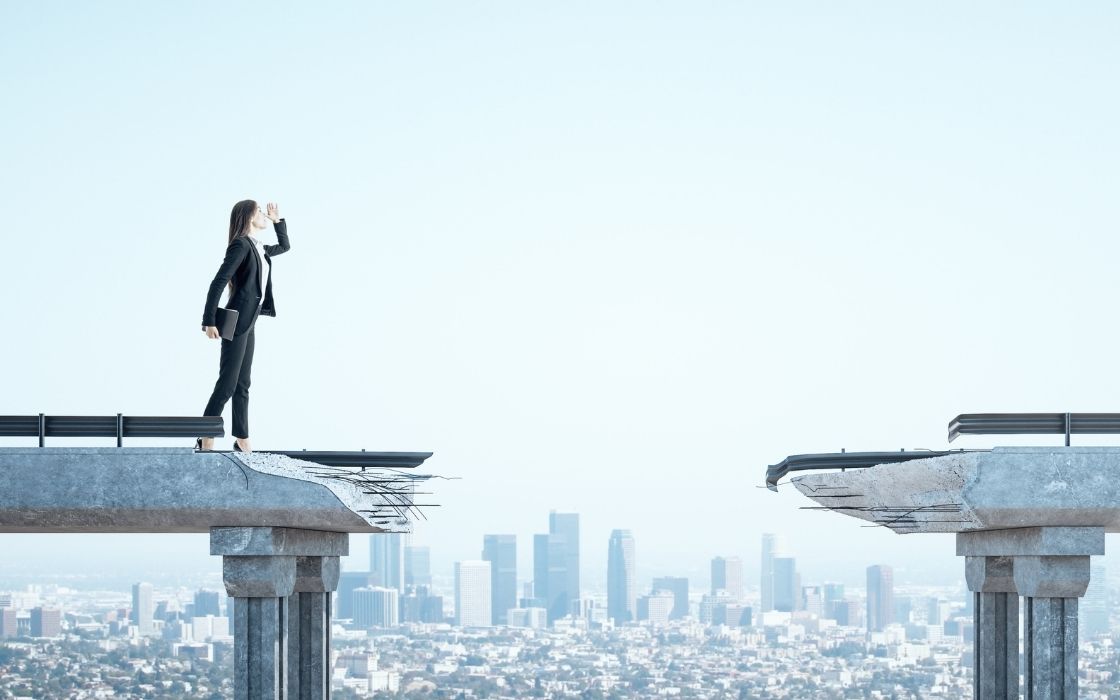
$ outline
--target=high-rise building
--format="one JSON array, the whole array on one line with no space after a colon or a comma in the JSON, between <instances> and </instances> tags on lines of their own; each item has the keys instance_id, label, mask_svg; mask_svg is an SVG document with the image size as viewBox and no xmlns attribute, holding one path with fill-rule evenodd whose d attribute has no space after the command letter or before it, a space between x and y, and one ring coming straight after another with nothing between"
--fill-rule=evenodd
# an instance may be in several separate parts
<instances>
[{"instance_id":1,"label":"high-rise building","mask_svg":"<svg viewBox=\"0 0 1120 700\"><path fill-rule=\"evenodd\" d=\"M430 586L410 586L406 588L406 595L401 598L401 622L437 623L444 622L443 607L443 596L436 596L431 594Z\"/></svg>"},{"instance_id":2,"label":"high-rise building","mask_svg":"<svg viewBox=\"0 0 1120 700\"><path fill-rule=\"evenodd\" d=\"M517 583L516 536L511 534L492 534L484 536L482 559L491 563L491 616L493 625L507 624L507 611L517 607Z\"/></svg>"},{"instance_id":3,"label":"high-rise building","mask_svg":"<svg viewBox=\"0 0 1120 700\"><path fill-rule=\"evenodd\" d=\"M46 638L57 637L61 635L61 610L56 608L50 608L36 607L31 610L30 623L30 636Z\"/></svg>"},{"instance_id":4,"label":"high-rise building","mask_svg":"<svg viewBox=\"0 0 1120 700\"><path fill-rule=\"evenodd\" d=\"M536 534L534 538L534 583L535 599L541 601L548 611L550 623L567 615L569 611L566 589L567 578L565 562L566 558L565 536L557 534Z\"/></svg>"},{"instance_id":5,"label":"high-rise building","mask_svg":"<svg viewBox=\"0 0 1120 700\"><path fill-rule=\"evenodd\" d=\"M824 617L824 594L823 587L819 586L803 586L802 589L800 609L820 617Z\"/></svg>"},{"instance_id":6,"label":"high-rise building","mask_svg":"<svg viewBox=\"0 0 1120 700\"><path fill-rule=\"evenodd\" d=\"M154 613L153 590L151 584L141 582L132 585L132 602L131 623L137 626L139 635L148 636L154 634Z\"/></svg>"},{"instance_id":7,"label":"high-rise building","mask_svg":"<svg viewBox=\"0 0 1120 700\"><path fill-rule=\"evenodd\" d=\"M784 537L771 533L763 533L762 538L760 584L761 590L761 611L766 612L774 610L774 581L773 562L774 558L785 556L786 546Z\"/></svg>"},{"instance_id":8,"label":"high-rise building","mask_svg":"<svg viewBox=\"0 0 1120 700\"><path fill-rule=\"evenodd\" d=\"M698 619L703 624L727 624L725 612L721 612L729 605L737 605L738 601L724 590L720 589L713 593L703 594L698 609Z\"/></svg>"},{"instance_id":9,"label":"high-rise building","mask_svg":"<svg viewBox=\"0 0 1120 700\"><path fill-rule=\"evenodd\" d=\"M377 576L377 585L384 587L395 588L399 591L404 591L404 535L397 533L378 533L370 536L370 572Z\"/></svg>"},{"instance_id":10,"label":"high-rise building","mask_svg":"<svg viewBox=\"0 0 1120 700\"><path fill-rule=\"evenodd\" d=\"M926 625L943 625L945 621L949 619L951 609L951 605L949 601L931 596L926 602Z\"/></svg>"},{"instance_id":11,"label":"high-rise building","mask_svg":"<svg viewBox=\"0 0 1120 700\"><path fill-rule=\"evenodd\" d=\"M430 586L432 582L430 563L430 546L421 546L405 545L404 550L405 585Z\"/></svg>"},{"instance_id":12,"label":"high-rise building","mask_svg":"<svg viewBox=\"0 0 1120 700\"><path fill-rule=\"evenodd\" d=\"M353 594L358 588L371 587L377 584L378 577L370 572L348 572L340 573L337 589L337 603L334 609L334 617L338 619L354 619ZM373 535L370 537L377 537L381 535ZM230 603L235 599L229 598ZM231 612L230 618L234 617Z\"/></svg>"},{"instance_id":13,"label":"high-rise building","mask_svg":"<svg viewBox=\"0 0 1120 700\"><path fill-rule=\"evenodd\" d=\"M580 538L579 517L578 513L562 513L550 510L549 521L549 534L561 536L564 542L563 547L563 565L564 573L563 593L564 609L569 612L572 608L572 602L581 598L580 569Z\"/></svg>"},{"instance_id":14,"label":"high-rise building","mask_svg":"<svg viewBox=\"0 0 1120 700\"><path fill-rule=\"evenodd\" d=\"M823 584L824 596L824 601L826 605L833 602L844 600L845 596L845 589L843 583L827 582Z\"/></svg>"},{"instance_id":15,"label":"high-rise building","mask_svg":"<svg viewBox=\"0 0 1120 700\"><path fill-rule=\"evenodd\" d=\"M509 610L508 625L514 627L543 628L547 627L547 612L544 608L529 607Z\"/></svg>"},{"instance_id":16,"label":"high-rise building","mask_svg":"<svg viewBox=\"0 0 1120 700\"><path fill-rule=\"evenodd\" d=\"M653 579L651 591L655 592L659 590L671 592L674 596L674 605L670 615L670 619L680 619L686 617L689 612L689 586L688 579L683 577L658 577Z\"/></svg>"},{"instance_id":17,"label":"high-rise building","mask_svg":"<svg viewBox=\"0 0 1120 700\"><path fill-rule=\"evenodd\" d=\"M368 586L356 589L353 593L353 618L355 626L360 628L381 627L392 627L399 624L399 593L396 588Z\"/></svg>"},{"instance_id":18,"label":"high-rise building","mask_svg":"<svg viewBox=\"0 0 1120 700\"><path fill-rule=\"evenodd\" d=\"M0 638L13 638L17 636L18 630L17 611L10 607L0 608Z\"/></svg>"},{"instance_id":19,"label":"high-rise building","mask_svg":"<svg viewBox=\"0 0 1120 700\"><path fill-rule=\"evenodd\" d=\"M487 627L491 625L491 566L489 561L461 561L454 564L455 580L455 596L456 624L461 627Z\"/></svg>"},{"instance_id":20,"label":"high-rise building","mask_svg":"<svg viewBox=\"0 0 1120 700\"><path fill-rule=\"evenodd\" d=\"M639 597L637 601L637 619L641 621L648 621L651 625L659 626L668 624L675 601L674 595L669 591L659 590L647 595Z\"/></svg>"},{"instance_id":21,"label":"high-rise building","mask_svg":"<svg viewBox=\"0 0 1120 700\"><path fill-rule=\"evenodd\" d=\"M635 616L635 542L630 530L616 529L610 534L608 557L608 617L620 624L634 620Z\"/></svg>"},{"instance_id":22,"label":"high-rise building","mask_svg":"<svg viewBox=\"0 0 1120 700\"><path fill-rule=\"evenodd\" d=\"M848 627L862 627L863 608L858 600L843 600L841 601L834 601L831 605L837 625Z\"/></svg>"},{"instance_id":23,"label":"high-rise building","mask_svg":"<svg viewBox=\"0 0 1120 700\"><path fill-rule=\"evenodd\" d=\"M893 622L894 605L893 584L893 570L890 566L882 565L875 565L867 568L867 603L866 622L868 631L881 631Z\"/></svg>"},{"instance_id":24,"label":"high-rise building","mask_svg":"<svg viewBox=\"0 0 1120 700\"><path fill-rule=\"evenodd\" d=\"M194 596L194 603L192 613L192 617L203 617L210 615L217 617L221 615L220 606L220 595L218 591L202 589L196 592Z\"/></svg>"},{"instance_id":25,"label":"high-rise building","mask_svg":"<svg viewBox=\"0 0 1120 700\"><path fill-rule=\"evenodd\" d=\"M796 569L796 560L792 557L773 557L771 561L772 573L772 600L773 610L791 612L798 610L800 606L801 594L800 576Z\"/></svg>"},{"instance_id":26,"label":"high-rise building","mask_svg":"<svg viewBox=\"0 0 1120 700\"><path fill-rule=\"evenodd\" d=\"M1109 595L1106 578L1107 571L1104 565L1100 565L1093 563L1090 568L1090 580L1085 595L1079 603L1079 613L1082 636L1086 639L1098 635L1107 634L1111 631L1109 617Z\"/></svg>"},{"instance_id":27,"label":"high-rise building","mask_svg":"<svg viewBox=\"0 0 1120 700\"><path fill-rule=\"evenodd\" d=\"M724 590L736 600L741 600L743 596L743 573L742 560L738 557L715 557L711 562L711 590L713 594L719 590Z\"/></svg>"}]
</instances>

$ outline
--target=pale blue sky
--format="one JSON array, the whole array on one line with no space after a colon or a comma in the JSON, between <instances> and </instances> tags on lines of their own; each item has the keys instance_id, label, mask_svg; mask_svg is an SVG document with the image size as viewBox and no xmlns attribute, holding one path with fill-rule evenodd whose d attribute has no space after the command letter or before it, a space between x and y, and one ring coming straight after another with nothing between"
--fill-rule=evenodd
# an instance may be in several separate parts
<instances>
[{"instance_id":1,"label":"pale blue sky","mask_svg":"<svg viewBox=\"0 0 1120 700\"><path fill-rule=\"evenodd\" d=\"M293 243L273 270L278 317L259 323L251 411L252 435L258 448L433 450L430 469L462 480L437 484L439 507L417 531L440 570L478 554L486 531L519 534L522 579L531 576L530 541L554 508L582 513L585 570L602 568L610 529L631 528L643 570L704 578L711 555L744 555L753 582L761 531L784 532L810 583L841 565L953 560L951 537L903 538L835 515L800 511L804 498L759 490L765 465L795 452L944 446L947 419L966 411L1118 411L1117 288L1118 24L1120 9L1113 3L713 2L84 3L7 1L0 5L0 206L4 219L4 377L0 413L200 413L216 376L218 347L197 330L206 287L222 255L230 205L246 196L280 203ZM99 556L116 567L144 566L166 542L175 556L207 565L205 538L2 537L0 548L24 556Z\"/></svg>"}]
</instances>

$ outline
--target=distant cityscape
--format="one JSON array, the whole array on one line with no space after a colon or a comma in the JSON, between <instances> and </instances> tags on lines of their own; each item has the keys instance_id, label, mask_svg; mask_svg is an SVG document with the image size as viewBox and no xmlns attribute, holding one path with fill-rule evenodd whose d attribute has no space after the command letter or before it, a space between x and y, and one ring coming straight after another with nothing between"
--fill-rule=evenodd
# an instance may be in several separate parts
<instances>
[{"instance_id":1,"label":"distant cityscape","mask_svg":"<svg viewBox=\"0 0 1120 700\"><path fill-rule=\"evenodd\" d=\"M827 581L802 581L796 560L781 534L762 533L757 585L748 583L742 557L713 555L708 585L700 588L669 571L639 589L635 576L637 546L631 530L613 529L606 543L606 590L587 590L581 579L580 515L550 512L547 532L533 535L531 568L518 568L516 535L483 534L479 558L454 562L452 581L433 580L430 547L409 544L407 535L381 534L370 537L369 571L342 571L333 604L332 686L336 697L679 697L822 698L907 697L972 698L972 595L958 587L899 585L889 564L870 563L863 588ZM138 581L126 592L92 594L48 583L0 593L0 697L231 698L232 602L217 586L192 591L159 589ZM1088 698L1120 691L1111 618L1117 613L1103 566L1094 565L1090 587L1080 606L1082 692Z\"/></svg>"}]
</instances>

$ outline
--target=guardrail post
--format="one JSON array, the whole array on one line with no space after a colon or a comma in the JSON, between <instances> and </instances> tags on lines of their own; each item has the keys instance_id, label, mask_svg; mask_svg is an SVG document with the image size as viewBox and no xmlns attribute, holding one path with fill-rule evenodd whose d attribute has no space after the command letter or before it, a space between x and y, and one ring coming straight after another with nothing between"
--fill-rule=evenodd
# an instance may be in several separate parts
<instances>
[{"instance_id":1,"label":"guardrail post","mask_svg":"<svg viewBox=\"0 0 1120 700\"><path fill-rule=\"evenodd\" d=\"M119 448L123 446L123 417L121 413L118 413L116 417L116 431L117 447Z\"/></svg>"},{"instance_id":2,"label":"guardrail post","mask_svg":"<svg viewBox=\"0 0 1120 700\"><path fill-rule=\"evenodd\" d=\"M38 417L38 447L44 447L45 441L45 417L43 413L40 413Z\"/></svg>"}]
</instances>

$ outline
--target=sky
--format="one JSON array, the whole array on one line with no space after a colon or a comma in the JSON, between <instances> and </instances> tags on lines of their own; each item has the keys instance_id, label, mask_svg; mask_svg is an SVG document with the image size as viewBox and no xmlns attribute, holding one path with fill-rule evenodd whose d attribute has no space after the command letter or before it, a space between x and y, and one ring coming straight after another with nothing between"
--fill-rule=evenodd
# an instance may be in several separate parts
<instances>
[{"instance_id":1,"label":"sky","mask_svg":"<svg viewBox=\"0 0 1120 700\"><path fill-rule=\"evenodd\" d=\"M250 409L250 434L257 449L432 450L433 502L412 541L431 546L435 571L449 574L455 560L479 558L484 533L518 534L520 578L531 578L531 535L546 531L549 509L580 512L585 577L604 569L610 529L634 532L639 574L706 577L711 556L743 556L755 581L762 532L784 533L806 581L859 579L866 565L886 562L905 572L964 571L949 536L900 536L833 513L800 510L811 503L791 489L762 489L765 466L797 453L947 447L946 423L959 412L1120 411L1116 371L1118 96L1120 6L1105 2L593 2L81 3L8 0L0 5L0 201L4 231L1 414L198 415L216 379L219 347L199 331L205 292L224 252L230 206L244 197L278 202L293 244L272 270L277 317L259 320ZM203 535L1 535L2 567L135 571L138 578L171 566L218 569ZM1061 440L971 437L952 447L1057 443ZM354 536L348 568L365 567L365 536Z\"/></svg>"}]
</instances>

